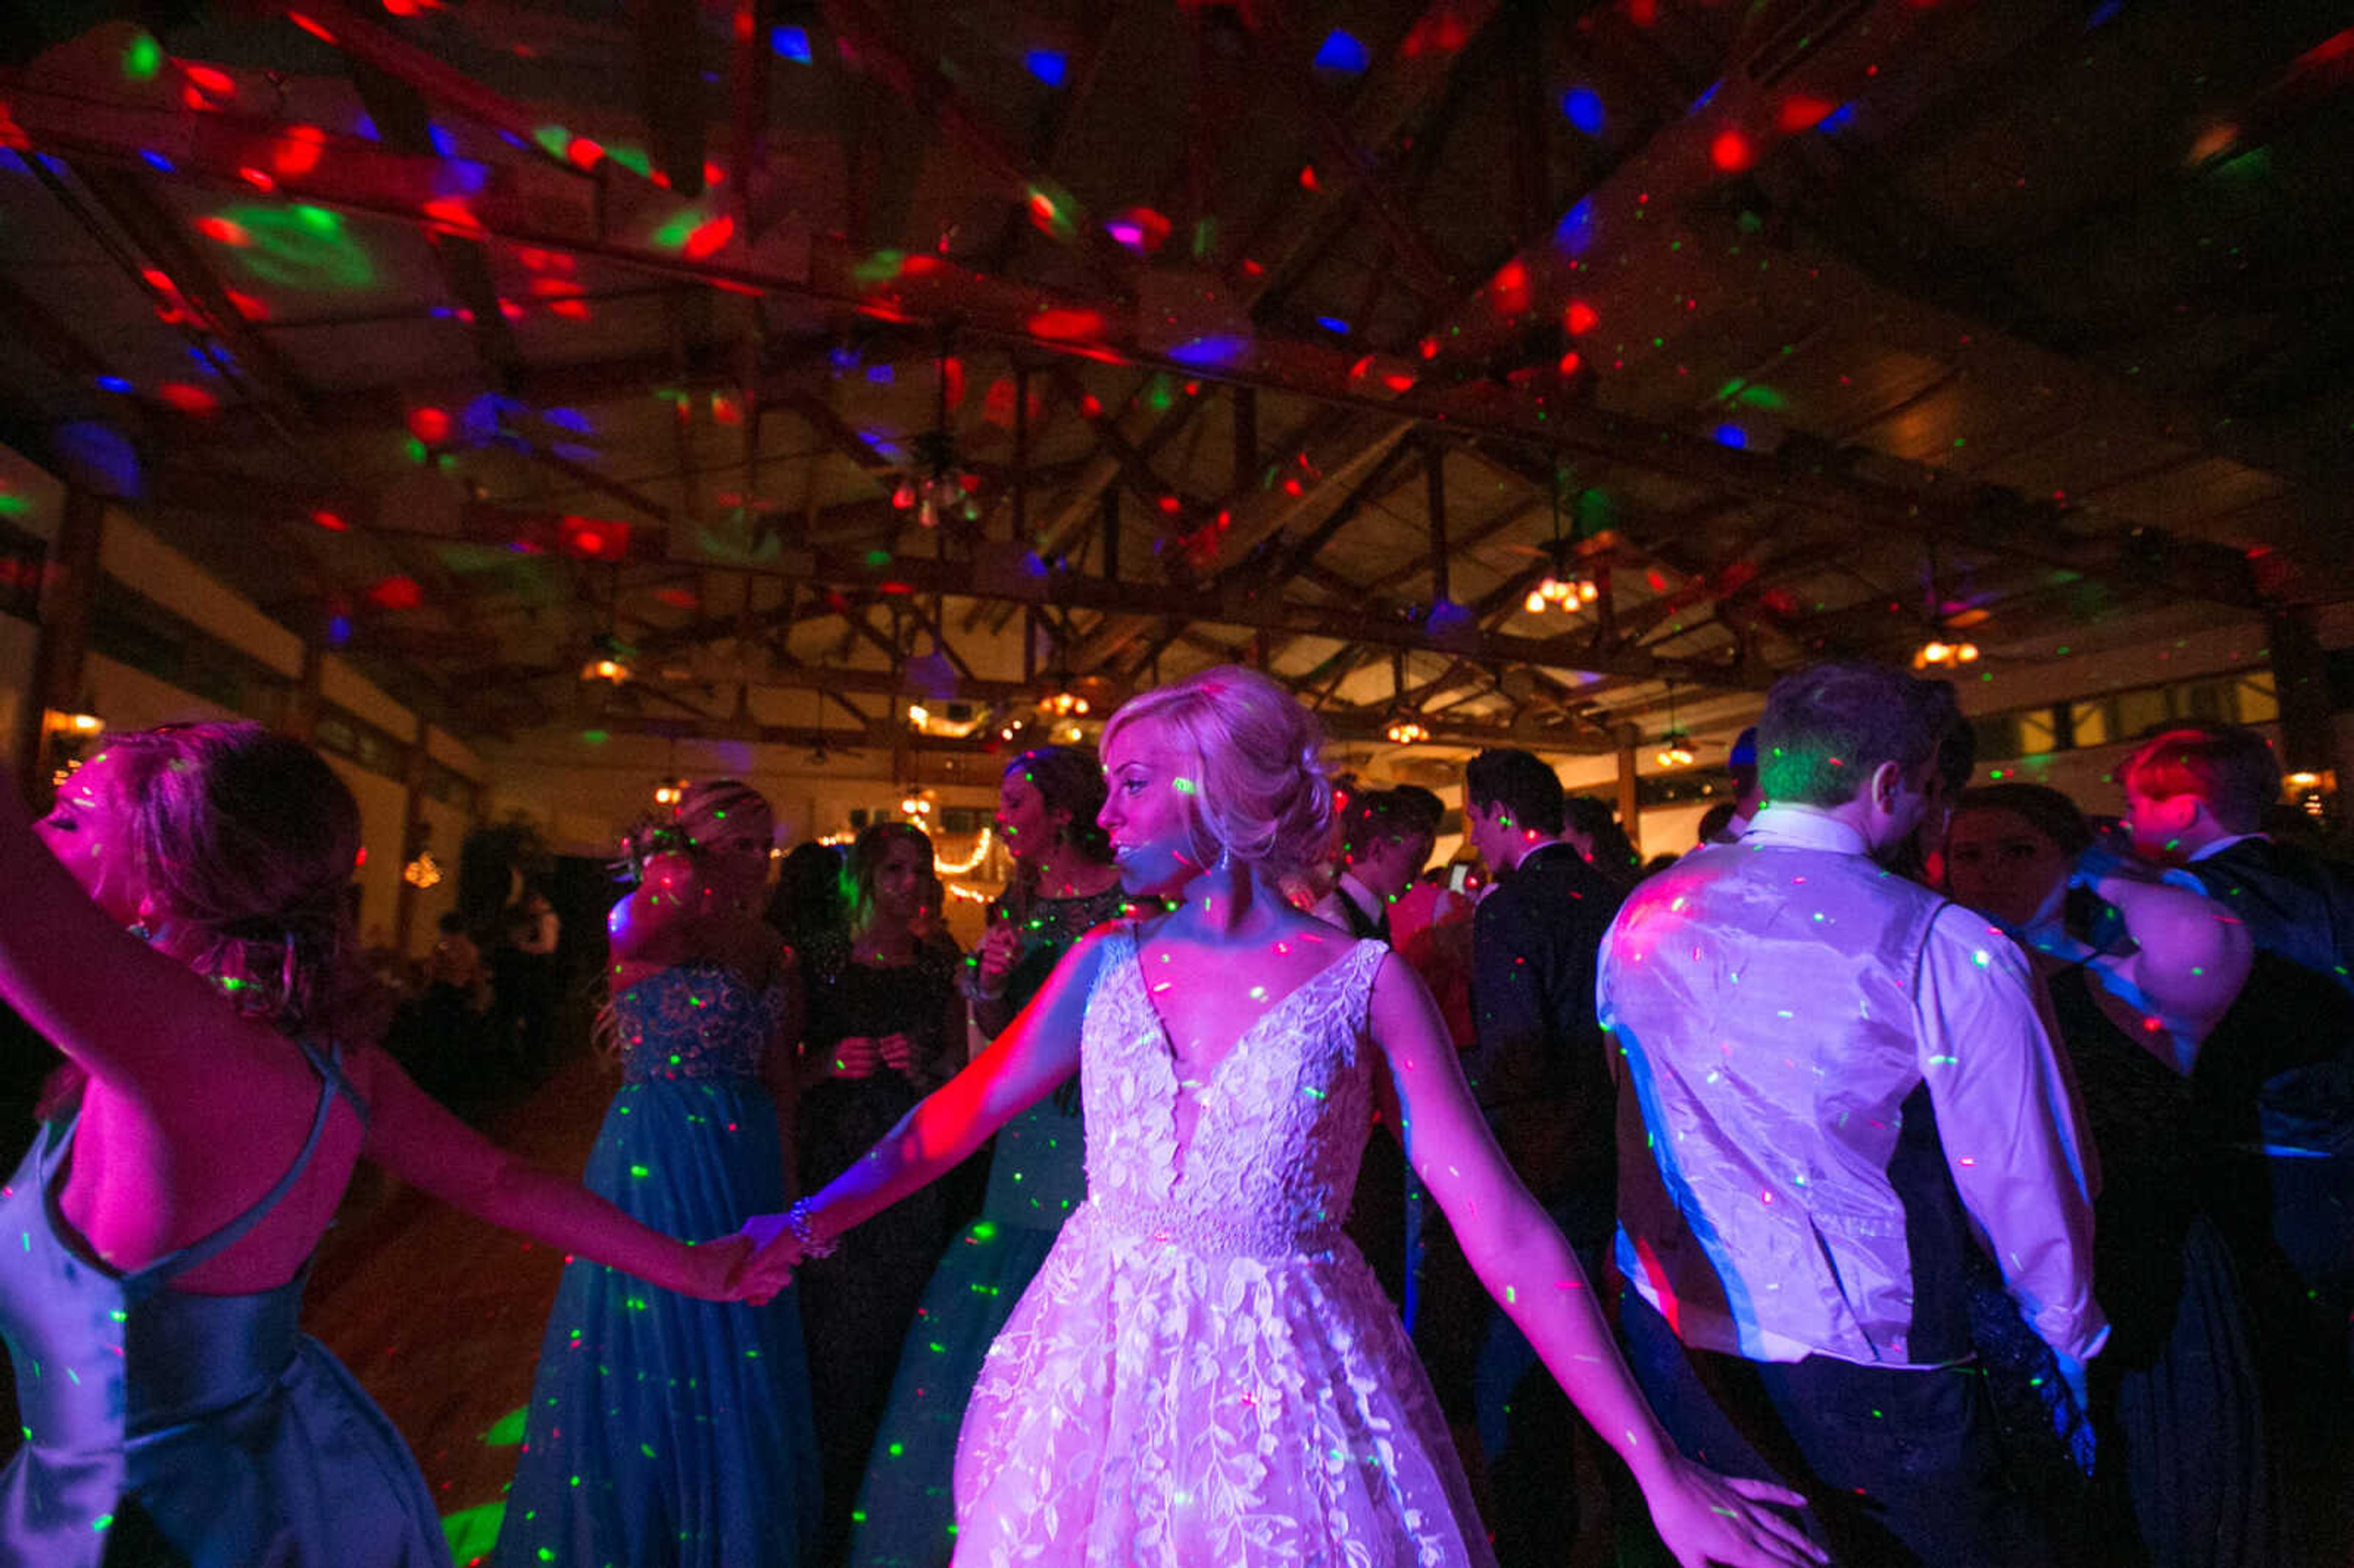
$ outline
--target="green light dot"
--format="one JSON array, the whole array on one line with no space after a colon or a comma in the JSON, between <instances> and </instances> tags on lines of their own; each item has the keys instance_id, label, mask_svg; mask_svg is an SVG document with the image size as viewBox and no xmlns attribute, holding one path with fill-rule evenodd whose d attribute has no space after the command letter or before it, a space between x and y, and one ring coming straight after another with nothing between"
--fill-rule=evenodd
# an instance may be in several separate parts
<instances>
[{"instance_id":1,"label":"green light dot","mask_svg":"<svg viewBox=\"0 0 2354 1568\"><path fill-rule=\"evenodd\" d=\"M886 1451L890 1457L896 1457L903 1456L905 1446L900 1443L895 1442L889 1445Z\"/></svg>"},{"instance_id":2,"label":"green light dot","mask_svg":"<svg viewBox=\"0 0 2354 1568\"><path fill-rule=\"evenodd\" d=\"M159 71L164 54L156 38L142 30L124 50L122 67L125 77L130 79L143 81L152 79Z\"/></svg>"},{"instance_id":3,"label":"green light dot","mask_svg":"<svg viewBox=\"0 0 2354 1568\"><path fill-rule=\"evenodd\" d=\"M100 1515L92 1522L92 1530L97 1532L102 1532L110 1528L114 1520L114 1515L111 1513Z\"/></svg>"},{"instance_id":4,"label":"green light dot","mask_svg":"<svg viewBox=\"0 0 2354 1568\"><path fill-rule=\"evenodd\" d=\"M641 1164L632 1164L630 1168L630 1173L634 1178L642 1179L647 1177L652 1173L647 1166Z\"/></svg>"},{"instance_id":5,"label":"green light dot","mask_svg":"<svg viewBox=\"0 0 2354 1568\"><path fill-rule=\"evenodd\" d=\"M997 1228L992 1222L981 1221L974 1225L972 1233L976 1240L989 1240L994 1237Z\"/></svg>"}]
</instances>

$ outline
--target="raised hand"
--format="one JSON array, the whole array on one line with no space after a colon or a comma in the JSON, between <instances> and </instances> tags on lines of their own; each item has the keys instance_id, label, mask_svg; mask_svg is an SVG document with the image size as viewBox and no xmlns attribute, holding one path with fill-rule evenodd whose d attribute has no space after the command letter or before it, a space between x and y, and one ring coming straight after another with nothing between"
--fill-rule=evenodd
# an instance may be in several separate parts
<instances>
[{"instance_id":1,"label":"raised hand","mask_svg":"<svg viewBox=\"0 0 2354 1568\"><path fill-rule=\"evenodd\" d=\"M986 995L1001 992L1018 956L1020 933L1011 921L998 921L988 927L974 951L980 987Z\"/></svg>"},{"instance_id":2,"label":"raised hand","mask_svg":"<svg viewBox=\"0 0 2354 1568\"><path fill-rule=\"evenodd\" d=\"M1681 1568L1702 1568L1716 1563L1737 1568L1809 1568L1830 1562L1828 1553L1806 1536L1797 1524L1769 1505L1796 1510L1806 1506L1803 1496L1771 1482L1722 1476L1674 1455L1658 1478L1644 1487L1655 1527Z\"/></svg>"}]
</instances>

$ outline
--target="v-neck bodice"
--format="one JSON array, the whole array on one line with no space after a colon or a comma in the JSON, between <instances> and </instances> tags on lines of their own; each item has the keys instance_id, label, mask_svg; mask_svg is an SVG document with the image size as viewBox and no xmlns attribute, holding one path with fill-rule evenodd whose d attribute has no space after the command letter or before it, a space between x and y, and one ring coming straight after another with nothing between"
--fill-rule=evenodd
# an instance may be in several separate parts
<instances>
[{"instance_id":1,"label":"v-neck bodice","mask_svg":"<svg viewBox=\"0 0 2354 1568\"><path fill-rule=\"evenodd\" d=\"M1365 1022L1372 984L1386 947L1363 940L1254 1020L1192 1092L1198 1117L1182 1150L1176 1124L1181 1088L1169 1034L1152 1001L1133 931L1119 937L1097 978L1082 1034L1089 1203L1118 1227L1212 1253L1278 1256L1323 1250L1340 1235L1369 1125L1372 1085Z\"/></svg>"}]
</instances>

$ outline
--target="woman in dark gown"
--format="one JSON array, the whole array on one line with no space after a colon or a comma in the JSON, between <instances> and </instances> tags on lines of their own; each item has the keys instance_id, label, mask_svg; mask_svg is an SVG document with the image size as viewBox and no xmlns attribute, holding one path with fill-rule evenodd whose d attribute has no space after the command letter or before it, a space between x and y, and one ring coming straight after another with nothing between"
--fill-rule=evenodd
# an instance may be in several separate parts
<instances>
[{"instance_id":1,"label":"woman in dark gown","mask_svg":"<svg viewBox=\"0 0 2354 1568\"><path fill-rule=\"evenodd\" d=\"M926 875L934 869L931 842L915 828L892 821L869 827L853 842L843 869L849 920L845 935L813 946L805 958L808 1006L803 1045L799 1166L804 1189L813 1190L842 1172L924 1097L964 1065L964 1004L954 988L955 963L917 936ZM945 1236L939 1198L928 1192L864 1227L832 1256L806 1266L798 1278L822 1463L824 1506L819 1549L824 1560L839 1554L846 1543L858 1489L888 1392L896 1358Z\"/></svg>"},{"instance_id":2,"label":"woman in dark gown","mask_svg":"<svg viewBox=\"0 0 2354 1568\"><path fill-rule=\"evenodd\" d=\"M819 1512L816 1443L795 1291L767 1305L702 1303L649 1290L591 1259L567 1264L548 1319L498 1552L509 1568L625 1563L640 1568L795 1568L806 1563ZM584 1183L647 1224L689 1234L721 1233L785 1196L801 985L791 954L754 914L766 886L774 822L767 801L741 783L718 779L686 789L672 823L642 832L632 842L638 884L610 914L610 1024L624 1078L588 1160Z\"/></svg>"},{"instance_id":3,"label":"woman in dark gown","mask_svg":"<svg viewBox=\"0 0 2354 1568\"><path fill-rule=\"evenodd\" d=\"M1083 1128L1075 1079L1009 1122L997 1135L981 1218L954 1238L934 1271L906 1342L860 1491L852 1542L852 1568L946 1568L954 1549L952 1481L957 1442L968 1399L984 1357L1051 1248L1064 1219L1085 1196ZM1002 774L997 826L1015 863L1012 883L989 908L989 928L974 955L962 985L981 1033L993 1040L1037 991L1072 943L1129 907L1097 817L1105 798L1100 765L1092 748L1045 746L1017 756Z\"/></svg>"},{"instance_id":4,"label":"woman in dark gown","mask_svg":"<svg viewBox=\"0 0 2354 1568\"><path fill-rule=\"evenodd\" d=\"M54 1118L0 1200L15 1244L0 1249L0 1318L15 1363L27 1440L0 1479L0 1561L64 1568L131 1563L233 1568L401 1568L450 1562L431 1497L399 1436L329 1352L299 1331L299 1300L309 1258L362 1158L486 1220L715 1300L774 1291L744 1269L741 1242L695 1249L649 1230L574 1185L517 1162L440 1109L375 1044L345 895L359 847L359 813L347 789L313 751L249 724L198 725L119 737L66 782L54 810L33 828L11 790L0 799L0 993L69 1060Z\"/></svg>"},{"instance_id":5,"label":"woman in dark gown","mask_svg":"<svg viewBox=\"0 0 2354 1568\"><path fill-rule=\"evenodd\" d=\"M2076 1079L2102 1172L2095 1211L2094 1289L2113 1325L2109 1343L2091 1366L2092 1506L2080 1529L2094 1561L2166 1568L2253 1568L2270 1560L2261 1421L2243 1299L2231 1260L2194 1188L2190 1069L2200 1044L2235 994L2250 966L2245 934L2208 899L2143 872L2098 847L2073 801L2043 786L2013 783L1965 791L1946 840L1946 877L1955 897L1996 919L2033 954L2047 984L2061 1043ZM2030 1405L2058 1383L2033 1361L2031 1338L2005 1336L1988 1358L1996 1393Z\"/></svg>"}]
</instances>

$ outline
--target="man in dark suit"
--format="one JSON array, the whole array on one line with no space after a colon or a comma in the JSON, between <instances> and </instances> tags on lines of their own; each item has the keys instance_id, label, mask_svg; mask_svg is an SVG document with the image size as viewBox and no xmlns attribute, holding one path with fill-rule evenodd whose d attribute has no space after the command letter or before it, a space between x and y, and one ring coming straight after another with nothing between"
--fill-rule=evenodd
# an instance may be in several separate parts
<instances>
[{"instance_id":1,"label":"man in dark suit","mask_svg":"<svg viewBox=\"0 0 2354 1568\"><path fill-rule=\"evenodd\" d=\"M2207 1132L2208 1200L2237 1255L2253 1309L2274 1410L2277 1452L2291 1468L2290 1500L2312 1489L2296 1484L2295 1467L2338 1433L2354 1353L2354 881L2338 866L2258 830L2281 790L2280 767L2262 735L2239 726L2179 726L2147 740L2120 769L2135 849L2190 877L2245 925L2255 949L2254 966L2237 1001L2202 1046L2191 1078Z\"/></svg>"},{"instance_id":2,"label":"man in dark suit","mask_svg":"<svg viewBox=\"0 0 2354 1568\"><path fill-rule=\"evenodd\" d=\"M1598 944L1620 902L1620 891L1564 839L1564 789L1553 770L1525 750L1483 751L1466 767L1466 835L1497 883L1474 915L1472 1004L1476 1037L1463 1062L1477 1100L1514 1170L1554 1218L1595 1279L1615 1222L1615 1096L1594 1012ZM1502 1567L1563 1562L1577 1520L1571 1457L1575 1416L1504 1312L1484 1298L1443 1224L1430 1222L1416 1335L1450 1420L1472 1459L1484 1458L1488 1495L1481 1499Z\"/></svg>"}]
</instances>

